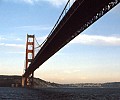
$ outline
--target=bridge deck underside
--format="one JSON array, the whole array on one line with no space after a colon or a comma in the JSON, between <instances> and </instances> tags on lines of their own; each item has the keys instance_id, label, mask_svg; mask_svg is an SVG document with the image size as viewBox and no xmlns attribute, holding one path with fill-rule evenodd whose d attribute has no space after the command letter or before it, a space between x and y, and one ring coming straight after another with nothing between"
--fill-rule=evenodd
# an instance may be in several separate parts
<instances>
[{"instance_id":1,"label":"bridge deck underside","mask_svg":"<svg viewBox=\"0 0 120 100\"><path fill-rule=\"evenodd\" d=\"M27 77L41 65L53 55L69 42L79 34L87 28L87 27L81 30L80 29L88 22L95 17L98 12L102 11L104 7L110 3L112 1L116 1L114 0L76 0L72 6L63 18L51 35L49 36L47 40L38 53L35 58L32 62L29 67L26 71L23 76L25 76ZM92 23L87 26L89 26L94 22L97 20L95 18ZM81 32L76 32L79 31Z\"/></svg>"}]
</instances>

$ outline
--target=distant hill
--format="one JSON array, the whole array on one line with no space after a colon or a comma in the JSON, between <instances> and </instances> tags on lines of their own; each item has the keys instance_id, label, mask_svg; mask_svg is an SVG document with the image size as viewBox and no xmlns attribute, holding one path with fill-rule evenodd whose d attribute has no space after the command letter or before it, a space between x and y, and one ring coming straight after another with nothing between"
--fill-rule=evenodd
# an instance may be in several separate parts
<instances>
[{"instance_id":1,"label":"distant hill","mask_svg":"<svg viewBox=\"0 0 120 100\"><path fill-rule=\"evenodd\" d=\"M22 77L20 76L6 76L0 75L0 87L21 87ZM38 78L34 78L34 87L38 88L43 87L58 87L61 85L59 84L49 82L47 82Z\"/></svg>"},{"instance_id":2,"label":"distant hill","mask_svg":"<svg viewBox=\"0 0 120 100\"><path fill-rule=\"evenodd\" d=\"M71 84L66 84L66 88L67 86L70 87L83 88L88 88L92 87L93 88L120 88L120 82L111 82L109 83L85 83Z\"/></svg>"},{"instance_id":3,"label":"distant hill","mask_svg":"<svg viewBox=\"0 0 120 100\"><path fill-rule=\"evenodd\" d=\"M21 86L21 76L6 76L0 75L0 87L10 87L15 84L19 87Z\"/></svg>"},{"instance_id":4,"label":"distant hill","mask_svg":"<svg viewBox=\"0 0 120 100\"><path fill-rule=\"evenodd\" d=\"M74 88L72 87L77 88L91 88L89 87L98 88L120 88L120 82L116 82L106 83L86 83L72 84L60 84L48 82L38 78L34 78L34 87L37 88L42 88L49 87L53 88L58 87L68 88L66 87L70 88ZM0 75L0 87L21 87L21 83L22 77L20 76L6 76Z\"/></svg>"}]
</instances>

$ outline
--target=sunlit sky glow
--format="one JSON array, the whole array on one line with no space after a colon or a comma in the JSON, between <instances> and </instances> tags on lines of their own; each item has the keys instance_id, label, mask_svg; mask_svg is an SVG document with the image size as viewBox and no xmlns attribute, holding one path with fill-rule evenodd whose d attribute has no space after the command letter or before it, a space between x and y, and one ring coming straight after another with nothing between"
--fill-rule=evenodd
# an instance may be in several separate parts
<instances>
[{"instance_id":1,"label":"sunlit sky glow","mask_svg":"<svg viewBox=\"0 0 120 100\"><path fill-rule=\"evenodd\" d=\"M60 83L73 83L96 82L115 82L120 81L120 53L120 10L120 4L119 4L109 12L101 18L86 30L83 32L68 44L52 57L43 64L40 68L35 71L35 76L48 81ZM26 34L35 34L36 37L39 43L42 43L49 33L56 22L65 5L68 0L0 0L0 52L1 50L0 57L0 75L21 75L23 74L25 58L25 52Z\"/></svg>"}]
</instances>

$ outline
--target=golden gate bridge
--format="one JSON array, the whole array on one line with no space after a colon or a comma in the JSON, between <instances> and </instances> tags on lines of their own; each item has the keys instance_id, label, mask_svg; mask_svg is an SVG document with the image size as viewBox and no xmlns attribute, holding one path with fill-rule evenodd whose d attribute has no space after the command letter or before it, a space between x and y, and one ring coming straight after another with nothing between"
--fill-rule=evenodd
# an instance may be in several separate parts
<instances>
[{"instance_id":1,"label":"golden gate bridge","mask_svg":"<svg viewBox=\"0 0 120 100\"><path fill-rule=\"evenodd\" d=\"M118 4L119 4L120 0L68 0L68 1L59 18L55 25L48 36L42 44L37 47L36 48L38 48L40 49L36 56L34 51L35 49L35 39L36 40L34 35L27 35L26 49L25 70L24 74L22 76L22 86L33 86L34 76L34 71L38 68L46 61L58 51L73 39L78 35L81 33L96 21L109 11Z\"/></svg>"}]
</instances>

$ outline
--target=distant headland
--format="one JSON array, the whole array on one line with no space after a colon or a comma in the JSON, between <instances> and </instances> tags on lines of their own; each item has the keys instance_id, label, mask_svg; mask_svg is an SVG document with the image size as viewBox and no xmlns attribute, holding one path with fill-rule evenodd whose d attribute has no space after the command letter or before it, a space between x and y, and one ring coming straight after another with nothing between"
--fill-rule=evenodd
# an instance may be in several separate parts
<instances>
[{"instance_id":1,"label":"distant headland","mask_svg":"<svg viewBox=\"0 0 120 100\"><path fill-rule=\"evenodd\" d=\"M102 83L84 83L70 84L61 84L48 82L38 78L34 78L34 87L37 88L47 88L47 87L51 88L49 87L54 88L58 88L56 87L61 88L120 88L120 82L116 82ZM19 76L12 76L0 75L0 87L21 87L21 78L23 77Z\"/></svg>"}]
</instances>

